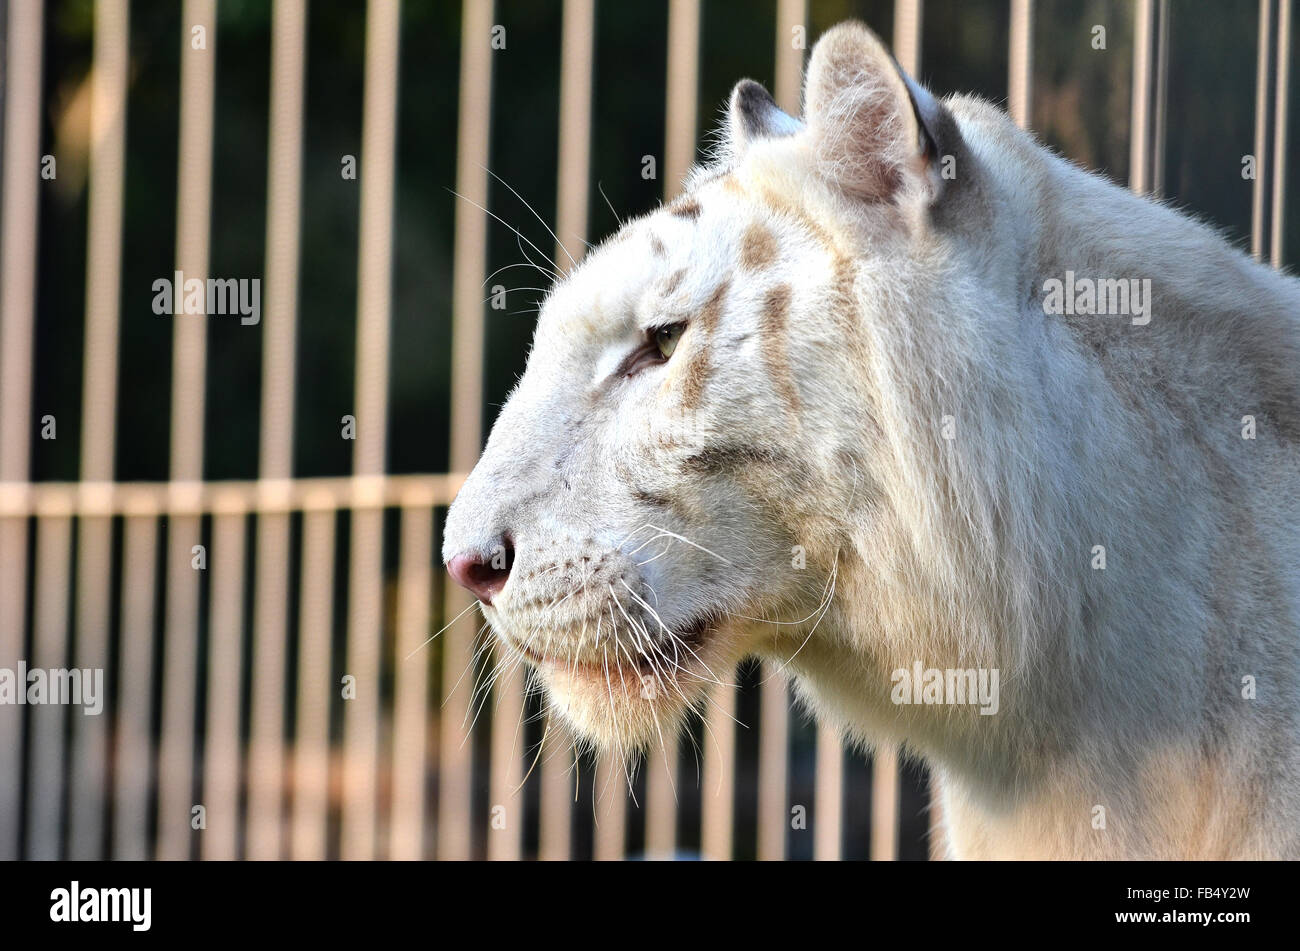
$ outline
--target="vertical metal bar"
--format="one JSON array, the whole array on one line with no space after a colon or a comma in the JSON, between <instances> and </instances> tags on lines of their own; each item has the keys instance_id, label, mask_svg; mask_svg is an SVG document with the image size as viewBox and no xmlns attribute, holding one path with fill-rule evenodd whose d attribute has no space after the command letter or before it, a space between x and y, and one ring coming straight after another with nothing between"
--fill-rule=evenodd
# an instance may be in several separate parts
<instances>
[{"instance_id":1,"label":"vertical metal bar","mask_svg":"<svg viewBox=\"0 0 1300 951\"><path fill-rule=\"evenodd\" d=\"M814 861L838 861L842 854L843 804L843 744L838 729L822 723L817 730L814 803ZM874 815L876 811L877 798L873 787L872 806Z\"/></svg>"},{"instance_id":2,"label":"vertical metal bar","mask_svg":"<svg viewBox=\"0 0 1300 951\"><path fill-rule=\"evenodd\" d=\"M1160 197L1164 192L1164 171L1166 148L1166 129L1168 77L1169 35L1170 29L1169 0L1159 0L1157 11L1156 50L1156 74L1152 124L1151 188L1154 195Z\"/></svg>"},{"instance_id":3,"label":"vertical metal bar","mask_svg":"<svg viewBox=\"0 0 1300 951\"><path fill-rule=\"evenodd\" d=\"M27 810L27 852L30 859L52 860L60 858L64 756L64 722L67 710L52 693L55 684L48 682L45 702L29 708L30 767ZM33 610L33 668L62 668L68 661L68 592L72 538L71 512L39 516L37 523L35 591Z\"/></svg>"},{"instance_id":4,"label":"vertical metal bar","mask_svg":"<svg viewBox=\"0 0 1300 951\"><path fill-rule=\"evenodd\" d=\"M706 716L706 728L704 738L704 767L701 794L701 852L706 859L727 860L732 859L735 780L735 714L738 689L734 684L737 675L734 670L729 673L731 681L711 688L711 700Z\"/></svg>"},{"instance_id":5,"label":"vertical metal bar","mask_svg":"<svg viewBox=\"0 0 1300 951\"><path fill-rule=\"evenodd\" d=\"M587 235L595 0L565 0L561 60L556 233L558 237L555 259L560 271L567 271L571 263L581 259ZM567 860L570 851L573 755L569 749L559 749L553 755L545 752L540 769L541 798L539 852L547 860ZM514 731L514 723L506 719L502 727ZM493 803L500 803L499 794L493 791Z\"/></svg>"},{"instance_id":6,"label":"vertical metal bar","mask_svg":"<svg viewBox=\"0 0 1300 951\"><path fill-rule=\"evenodd\" d=\"M672 858L676 849L676 833L677 809L676 788L678 773L679 741L677 735L664 735L662 748L656 750L652 748L646 755L645 855L649 858L661 859Z\"/></svg>"},{"instance_id":7,"label":"vertical metal bar","mask_svg":"<svg viewBox=\"0 0 1300 951\"><path fill-rule=\"evenodd\" d=\"M756 854L759 860L781 861L786 857L789 756L789 687L784 673L775 665L763 665L764 674L760 690L760 712ZM805 0L779 0L777 10L775 97L779 106L792 115L798 115L803 56L803 47L795 45L795 28L802 27L805 43L807 6Z\"/></svg>"},{"instance_id":8,"label":"vertical metal bar","mask_svg":"<svg viewBox=\"0 0 1300 951\"><path fill-rule=\"evenodd\" d=\"M1130 187L1137 195L1150 192L1151 120L1153 89L1153 69L1152 40L1155 29L1155 0L1137 0L1135 7L1134 36L1134 56L1132 84L1130 139Z\"/></svg>"},{"instance_id":9,"label":"vertical metal bar","mask_svg":"<svg viewBox=\"0 0 1300 951\"><path fill-rule=\"evenodd\" d=\"M235 860L238 856L239 840L240 718L242 671L241 662L244 611L245 515L224 513L214 516L211 559L212 591L210 602L209 651L202 800L205 810L206 828L200 839L200 854L203 859Z\"/></svg>"},{"instance_id":10,"label":"vertical metal bar","mask_svg":"<svg viewBox=\"0 0 1300 951\"><path fill-rule=\"evenodd\" d=\"M541 757L539 859L547 861L562 861L570 858L572 827L572 806L575 796L574 778L576 769L573 753L557 717L548 713Z\"/></svg>"},{"instance_id":11,"label":"vertical metal bar","mask_svg":"<svg viewBox=\"0 0 1300 951\"><path fill-rule=\"evenodd\" d=\"M1269 127L1269 83L1272 70L1274 0L1260 0L1258 34L1254 150L1256 173L1252 195L1252 227L1251 252L1258 259L1263 260L1267 255L1269 195L1272 170L1268 147Z\"/></svg>"},{"instance_id":12,"label":"vertical metal bar","mask_svg":"<svg viewBox=\"0 0 1300 951\"><path fill-rule=\"evenodd\" d=\"M301 187L301 162L306 36L306 5L304 0L277 0L273 6L267 175L266 282L260 434L260 477L272 484L292 476L296 366L295 360ZM272 860L282 857L282 808L285 772L283 747L290 527L288 513L261 513L258 518L250 713L249 792L246 851L249 858Z\"/></svg>"},{"instance_id":13,"label":"vertical metal bar","mask_svg":"<svg viewBox=\"0 0 1300 951\"><path fill-rule=\"evenodd\" d=\"M843 765L844 746L838 732L822 727L818 735L818 775L816 799L814 854L817 858L837 859L842 855ZM895 0L894 51L899 62L910 75L920 79L922 44L923 16L923 0ZM873 759L873 781L872 812L891 824L896 841L899 818L897 814L897 798L881 800L876 789L898 784L897 751L880 747ZM822 776L823 749L828 770L827 775ZM1032 28L1026 30L1026 41L1031 40ZM828 828L827 809L834 818ZM1026 97L1026 110L1030 106Z\"/></svg>"},{"instance_id":14,"label":"vertical metal bar","mask_svg":"<svg viewBox=\"0 0 1300 951\"><path fill-rule=\"evenodd\" d=\"M329 707L339 688L329 675L334 606L336 513L327 497L303 513L299 627L296 734L293 749L293 782L291 840L291 857L296 860L321 860L327 858L329 775Z\"/></svg>"},{"instance_id":15,"label":"vertical metal bar","mask_svg":"<svg viewBox=\"0 0 1300 951\"><path fill-rule=\"evenodd\" d=\"M158 805L158 858L173 860L190 858L193 839L191 828L194 758L194 720L197 668L199 572L192 567L192 547L200 543L200 518L187 515L169 517L166 574L167 591ZM209 244L216 38L215 0L185 0L182 14L176 265L184 283L207 278ZM170 446L173 507L188 500L202 478L207 318L180 314L173 318L174 347L172 381ZM174 301L183 298L185 284L173 288ZM206 48L196 48L200 34Z\"/></svg>"},{"instance_id":16,"label":"vertical metal bar","mask_svg":"<svg viewBox=\"0 0 1300 951\"><path fill-rule=\"evenodd\" d=\"M1034 0L1011 0L1011 11L1009 51L1008 103L1010 115L1021 128L1029 128L1032 123L1033 39L1034 19Z\"/></svg>"},{"instance_id":17,"label":"vertical metal bar","mask_svg":"<svg viewBox=\"0 0 1300 951\"><path fill-rule=\"evenodd\" d=\"M807 0L778 0L776 16L776 41L774 87L773 93L778 106L789 114L795 116L800 114L800 88L808 29L807 18ZM798 44L796 44L796 30L800 31L798 35Z\"/></svg>"},{"instance_id":18,"label":"vertical metal bar","mask_svg":"<svg viewBox=\"0 0 1300 951\"><path fill-rule=\"evenodd\" d=\"M524 754L523 675L516 662L504 656L498 656L497 662L507 666L492 686L495 697L490 742L488 858L494 860L517 860L522 857L523 797L519 788L522 781L522 758ZM489 702L489 697L481 696L479 703Z\"/></svg>"},{"instance_id":19,"label":"vertical metal bar","mask_svg":"<svg viewBox=\"0 0 1300 951\"><path fill-rule=\"evenodd\" d=\"M875 751L872 761L872 800L870 856L872 860L885 861L897 860L899 840L898 827L898 814L900 798L898 751L892 747L882 747Z\"/></svg>"},{"instance_id":20,"label":"vertical metal bar","mask_svg":"<svg viewBox=\"0 0 1300 951\"><path fill-rule=\"evenodd\" d=\"M25 483L29 477L32 385L33 329L37 256L43 30L43 4L9 3L5 54L7 58L4 97L3 220L0 224L0 482ZM28 525L25 516L0 518L0 664L15 666L23 652L26 610ZM17 708L0 711L0 860L17 858L21 801L21 717Z\"/></svg>"},{"instance_id":21,"label":"vertical metal bar","mask_svg":"<svg viewBox=\"0 0 1300 951\"><path fill-rule=\"evenodd\" d=\"M400 11L399 0L369 0L367 15L362 141L356 378L357 439L354 449L354 474L361 478L383 475L386 457L393 209ZM369 508L352 512L349 616L346 674L355 677L355 697L344 704L344 793L340 853L344 859L371 859L375 857L379 721L379 674L383 616L383 509Z\"/></svg>"},{"instance_id":22,"label":"vertical metal bar","mask_svg":"<svg viewBox=\"0 0 1300 951\"><path fill-rule=\"evenodd\" d=\"M581 259L587 235L591 123L592 113L592 80L595 7L594 0L565 0L563 10L559 116L559 141L556 232L559 238L556 259L563 269L564 261Z\"/></svg>"},{"instance_id":23,"label":"vertical metal bar","mask_svg":"<svg viewBox=\"0 0 1300 951\"><path fill-rule=\"evenodd\" d=\"M454 247L450 465L453 473L467 473L479 456L482 432L484 321L481 284L486 273L487 233L488 154L491 111L491 32L495 4L489 0L465 0L462 6L461 67L459 93L457 192L466 199L456 204ZM439 753L439 792L436 852L439 859L468 859L471 846L471 749L462 736L469 691L452 688L471 663L473 633L477 619L468 596L455 585L447 585L444 601L444 623L451 624L443 634L443 674Z\"/></svg>"},{"instance_id":24,"label":"vertical metal bar","mask_svg":"<svg viewBox=\"0 0 1300 951\"><path fill-rule=\"evenodd\" d=\"M910 75L919 80L920 76L923 11L922 0L895 0L894 13L894 25L893 52L900 66Z\"/></svg>"},{"instance_id":25,"label":"vertical metal bar","mask_svg":"<svg viewBox=\"0 0 1300 951\"><path fill-rule=\"evenodd\" d=\"M433 513L430 507L407 507L402 509L395 662L392 803L389 850L390 859L417 860L424 857L423 840L425 817L426 741L429 694L429 655L425 642L430 632L430 611L432 587Z\"/></svg>"},{"instance_id":26,"label":"vertical metal bar","mask_svg":"<svg viewBox=\"0 0 1300 951\"><path fill-rule=\"evenodd\" d=\"M155 627L155 592L157 565L158 529L156 513L136 510L124 519L121 638L114 778L114 822L112 855L115 859L140 860L148 858L148 805L153 776L151 727L153 696L153 658Z\"/></svg>"},{"instance_id":27,"label":"vertical metal bar","mask_svg":"<svg viewBox=\"0 0 1300 951\"><path fill-rule=\"evenodd\" d=\"M757 854L759 860L780 861L785 859L788 822L789 715L788 686L784 672L772 665L766 665L760 696L761 714L759 740Z\"/></svg>"},{"instance_id":28,"label":"vertical metal bar","mask_svg":"<svg viewBox=\"0 0 1300 951\"><path fill-rule=\"evenodd\" d=\"M665 199L671 199L680 191L682 182L693 163L696 152L700 19L700 0L669 0L665 154L663 174Z\"/></svg>"},{"instance_id":29,"label":"vertical metal bar","mask_svg":"<svg viewBox=\"0 0 1300 951\"><path fill-rule=\"evenodd\" d=\"M624 760L619 755L604 755L599 758L594 785L594 794L596 798L596 811L593 856L596 861L617 861L626 857L626 822L629 794Z\"/></svg>"},{"instance_id":30,"label":"vertical metal bar","mask_svg":"<svg viewBox=\"0 0 1300 951\"><path fill-rule=\"evenodd\" d=\"M1292 0L1279 0L1275 105L1272 208L1271 262L1277 269L1284 265L1286 181L1286 165L1289 132L1288 113L1291 54L1290 53L1293 9Z\"/></svg>"},{"instance_id":31,"label":"vertical metal bar","mask_svg":"<svg viewBox=\"0 0 1300 951\"><path fill-rule=\"evenodd\" d=\"M670 0L668 18L666 118L663 178L663 197L666 202L677 195L694 159L696 143L700 9L698 0ZM677 804L675 789L678 771L679 737L675 734L664 736L664 749L646 756L646 817L645 850L648 855L667 857L676 851Z\"/></svg>"},{"instance_id":32,"label":"vertical metal bar","mask_svg":"<svg viewBox=\"0 0 1300 951\"><path fill-rule=\"evenodd\" d=\"M107 483L113 481L117 404L118 338L129 38L127 0L98 0L95 6L90 158L88 175L84 371L81 424L81 478L84 483ZM112 557L112 520L108 515L83 517L78 525L77 616L77 667L108 670ZM107 725L105 717L73 717L70 795L70 858L101 859L105 793L107 785Z\"/></svg>"}]
</instances>

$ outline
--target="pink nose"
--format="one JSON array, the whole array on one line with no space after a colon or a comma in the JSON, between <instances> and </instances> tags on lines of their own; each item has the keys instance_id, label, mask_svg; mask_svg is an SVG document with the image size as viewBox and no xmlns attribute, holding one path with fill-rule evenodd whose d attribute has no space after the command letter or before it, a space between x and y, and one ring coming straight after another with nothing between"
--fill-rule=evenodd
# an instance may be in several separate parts
<instances>
[{"instance_id":1,"label":"pink nose","mask_svg":"<svg viewBox=\"0 0 1300 951\"><path fill-rule=\"evenodd\" d=\"M486 559L477 552L462 553L453 557L447 564L448 571L455 582L468 590L485 604L491 604L493 597L498 594L507 582L513 562L513 548L508 539L496 551L492 557Z\"/></svg>"}]
</instances>

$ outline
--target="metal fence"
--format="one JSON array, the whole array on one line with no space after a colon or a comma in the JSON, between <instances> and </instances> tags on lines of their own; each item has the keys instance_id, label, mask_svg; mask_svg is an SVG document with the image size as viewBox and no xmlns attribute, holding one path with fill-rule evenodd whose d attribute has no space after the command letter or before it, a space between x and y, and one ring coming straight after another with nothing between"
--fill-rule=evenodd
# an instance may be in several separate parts
<instances>
[{"instance_id":1,"label":"metal fence","mask_svg":"<svg viewBox=\"0 0 1300 951\"><path fill-rule=\"evenodd\" d=\"M719 689L710 708L701 777L676 775L687 756L648 758L632 805L618 763L596 763L592 798L575 804L575 763L564 753L545 757L532 777L521 725L537 710L516 673L493 683L482 721L472 689L481 637L465 594L440 582L434 523L477 458L483 437L484 281L487 269L489 131L493 113L490 0L464 0L460 71L454 257L450 473L398 477L385 471L399 29L397 0L369 0L366 23L355 387L357 430L351 478L294 478L292 467L307 4L304 0L275 0L272 25L260 466L256 481L204 482L205 323L175 320L169 481L116 483L114 468L129 53L127 0L95 0L80 469L77 482L30 482L33 371L44 6L35 0L9 0L5 15L0 327L0 667L74 667L107 670L108 708L101 717L75 715L58 706L0 706L0 857L319 858L564 858L573 855L581 810L595 810L588 853L600 858L678 853L733 857L738 795L752 800L754 856L785 858L791 822L792 720L787 686L778 679L758 680L756 768L737 770L737 689ZM1281 265L1292 0L1260 0L1252 250ZM558 258L581 255L587 220L595 0L564 0L556 233L577 238ZM192 278L207 276L214 123L214 58L181 56L176 267ZM1162 191L1169 1L1136 0L1130 181L1135 191ZM664 179L673 190L696 155L701 0L669 0ZM815 858L839 858L846 842L845 750L835 731L818 730L810 826ZM886 750L872 762L869 796L853 789L853 804L870 803L869 854L882 860L899 856L900 763ZM1021 126L1031 117L1035 0L1010 0L1008 105ZM805 50L791 38L807 20L806 0L778 0L774 25L776 99L796 112ZM892 45L903 68L920 75L922 0L897 0ZM217 43L215 0L184 0L182 45L198 25ZM332 662L335 579L347 574L343 664ZM694 786L698 797L698 829L682 830L683 790ZM385 563L385 537L399 539L396 564Z\"/></svg>"}]
</instances>

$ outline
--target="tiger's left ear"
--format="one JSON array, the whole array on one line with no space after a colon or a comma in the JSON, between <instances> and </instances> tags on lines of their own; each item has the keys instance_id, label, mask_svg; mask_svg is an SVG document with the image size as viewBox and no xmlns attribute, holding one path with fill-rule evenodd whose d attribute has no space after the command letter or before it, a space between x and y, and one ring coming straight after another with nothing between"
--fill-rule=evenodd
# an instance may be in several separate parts
<instances>
[{"instance_id":1,"label":"tiger's left ear","mask_svg":"<svg viewBox=\"0 0 1300 951\"><path fill-rule=\"evenodd\" d=\"M877 202L905 202L910 198L927 205L936 202L944 189L943 158L957 152L962 137L952 116L923 86L907 75L876 35L861 23L850 21L835 26L820 38L811 54L805 84L805 118L822 173L850 196Z\"/></svg>"},{"instance_id":2,"label":"tiger's left ear","mask_svg":"<svg viewBox=\"0 0 1300 951\"><path fill-rule=\"evenodd\" d=\"M753 141L764 138L784 137L796 134L804 128L803 123L781 110L772 97L762 85L750 79L743 79L735 86L729 100L726 145L728 153L737 158L743 155Z\"/></svg>"}]
</instances>

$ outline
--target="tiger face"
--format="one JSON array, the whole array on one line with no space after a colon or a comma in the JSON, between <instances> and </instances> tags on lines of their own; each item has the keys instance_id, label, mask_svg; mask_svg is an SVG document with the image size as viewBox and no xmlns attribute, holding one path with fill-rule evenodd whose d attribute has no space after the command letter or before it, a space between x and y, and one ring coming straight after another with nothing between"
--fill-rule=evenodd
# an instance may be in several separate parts
<instances>
[{"instance_id":1,"label":"tiger face","mask_svg":"<svg viewBox=\"0 0 1300 951\"><path fill-rule=\"evenodd\" d=\"M665 738L712 684L726 682L741 657L759 653L785 662L811 638L833 636L834 623L821 624L852 533L877 509L870 458L884 440L872 409L878 398L862 369L872 359L869 322L896 310L917 270L915 246L938 187L935 136L945 122L939 105L903 75L874 35L854 24L828 32L811 55L802 122L783 113L758 84L742 80L730 98L725 142L717 161L693 172L681 197L620 229L553 288L543 304L526 370L497 419L485 450L448 513L443 554L453 578L477 595L502 649L533 667L552 704L584 738L623 751Z\"/></svg>"}]
</instances>

